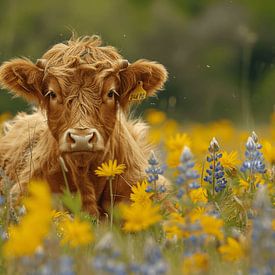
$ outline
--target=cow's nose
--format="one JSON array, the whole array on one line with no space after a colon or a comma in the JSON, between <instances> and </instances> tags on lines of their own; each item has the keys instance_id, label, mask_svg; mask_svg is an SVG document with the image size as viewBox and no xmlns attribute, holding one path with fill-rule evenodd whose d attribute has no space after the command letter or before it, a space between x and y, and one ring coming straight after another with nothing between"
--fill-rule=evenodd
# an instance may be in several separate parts
<instances>
[{"instance_id":1,"label":"cow's nose","mask_svg":"<svg viewBox=\"0 0 275 275\"><path fill-rule=\"evenodd\" d=\"M68 129L65 134L65 138L66 142L70 147L72 152L73 151L90 151L96 148L94 148L100 140L100 136L99 132L95 129Z\"/></svg>"}]
</instances>

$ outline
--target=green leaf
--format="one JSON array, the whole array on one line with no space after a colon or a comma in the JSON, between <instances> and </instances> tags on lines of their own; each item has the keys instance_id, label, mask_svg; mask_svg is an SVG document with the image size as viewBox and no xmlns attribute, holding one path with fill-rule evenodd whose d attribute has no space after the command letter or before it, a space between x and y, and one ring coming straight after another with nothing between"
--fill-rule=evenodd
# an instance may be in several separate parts
<instances>
[{"instance_id":1,"label":"green leaf","mask_svg":"<svg viewBox=\"0 0 275 275\"><path fill-rule=\"evenodd\" d=\"M78 192L74 194L72 194L66 187L66 190L65 188L61 197L61 199L65 206L66 207L74 214L76 215L80 213L81 211L82 204L81 199L81 194Z\"/></svg>"}]
</instances>

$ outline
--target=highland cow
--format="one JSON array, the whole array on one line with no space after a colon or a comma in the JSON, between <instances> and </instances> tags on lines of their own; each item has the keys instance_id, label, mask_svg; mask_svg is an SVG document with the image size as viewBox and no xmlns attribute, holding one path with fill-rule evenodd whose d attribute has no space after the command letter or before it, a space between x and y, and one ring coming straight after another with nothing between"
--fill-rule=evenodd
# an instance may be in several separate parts
<instances>
[{"instance_id":1,"label":"highland cow","mask_svg":"<svg viewBox=\"0 0 275 275\"><path fill-rule=\"evenodd\" d=\"M146 92L146 96L154 96L156 92L162 88L167 78L167 70L160 64L146 60L139 60L131 64L120 55L114 47L102 45L100 38L96 36L88 36L53 45L35 64L28 59L14 59L4 63L0 68L0 82L3 87L10 90L13 94L37 105L37 109L32 114L20 113L5 126L5 132L0 140L0 165L15 184L11 187L11 194L14 198L18 198L25 193L28 182L32 179L39 179L47 181L53 193L63 192L65 185L63 172L65 168L69 187L72 192L80 191L83 209L93 215L98 216L108 211L110 203L110 191L106 178L100 178L95 175L95 169L103 162L116 159L118 163L124 163L127 167L124 174L115 178L113 182L113 189L115 202L129 198L132 185L145 176L144 171L146 167L150 146L147 141L147 126L140 120L129 119L130 107L136 98L133 94L139 84Z\"/></svg>"}]
</instances>

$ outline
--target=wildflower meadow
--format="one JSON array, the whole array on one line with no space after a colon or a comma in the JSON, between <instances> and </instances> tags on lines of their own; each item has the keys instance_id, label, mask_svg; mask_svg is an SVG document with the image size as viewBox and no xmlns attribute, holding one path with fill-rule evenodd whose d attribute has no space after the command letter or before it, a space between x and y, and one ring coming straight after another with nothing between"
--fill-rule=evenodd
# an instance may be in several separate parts
<instances>
[{"instance_id":1,"label":"wildflower meadow","mask_svg":"<svg viewBox=\"0 0 275 275\"><path fill-rule=\"evenodd\" d=\"M4 191L0 198L1 245L0 268L1 274L60 274L64 275L83 274L140 274L144 275L179 274L275 274L275 112L271 116L269 124L246 131L234 125L231 121L223 120L203 124L191 123L184 125L167 117L165 113L151 108L145 114L145 119L150 126L149 138L154 147L151 153L146 171L147 178L140 178L139 182L132 183L131 203L114 204L112 193L112 182L115 177L122 177L126 167L124 163L118 163L115 159L101 165L94 172L99 177L105 177L109 180L111 197L111 207L109 215L100 221L81 211L81 201L80 194L71 194L68 188L61 195L52 195L46 183L38 181L30 181L27 195L18 205L12 205L8 194L12 183L3 170L0 171ZM10 116L4 113L0 119L1 124Z\"/></svg>"}]
</instances>

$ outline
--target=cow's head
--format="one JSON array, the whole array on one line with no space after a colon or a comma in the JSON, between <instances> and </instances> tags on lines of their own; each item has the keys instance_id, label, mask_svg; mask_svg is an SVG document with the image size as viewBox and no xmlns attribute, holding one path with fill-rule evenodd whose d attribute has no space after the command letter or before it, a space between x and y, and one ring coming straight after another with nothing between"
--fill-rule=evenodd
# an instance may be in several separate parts
<instances>
[{"instance_id":1,"label":"cow's head","mask_svg":"<svg viewBox=\"0 0 275 275\"><path fill-rule=\"evenodd\" d=\"M45 53L35 64L27 59L14 59L3 64L0 68L0 83L6 88L29 101L37 103L46 112L49 129L58 143L60 152L71 155L80 154L98 155L97 153L103 150L111 135L116 122L118 109L126 111L130 103L129 98L139 83L143 83L143 87L148 96L153 96L157 90L161 89L167 77L167 73L164 67L157 63L146 60L139 60L130 64L119 55L115 48L108 46L102 47L99 37L93 36L71 40L66 43L57 44Z\"/></svg>"}]
</instances>

